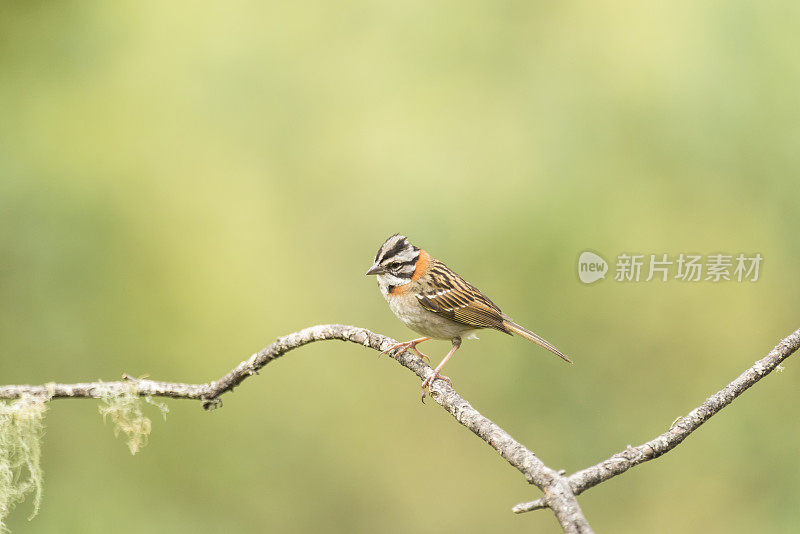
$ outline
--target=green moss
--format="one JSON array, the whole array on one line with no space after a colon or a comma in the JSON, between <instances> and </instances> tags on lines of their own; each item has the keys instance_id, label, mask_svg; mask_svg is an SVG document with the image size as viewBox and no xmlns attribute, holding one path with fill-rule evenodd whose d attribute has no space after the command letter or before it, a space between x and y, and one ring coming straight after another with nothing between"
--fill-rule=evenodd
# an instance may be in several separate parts
<instances>
[{"instance_id":1,"label":"green moss","mask_svg":"<svg viewBox=\"0 0 800 534\"><path fill-rule=\"evenodd\" d=\"M33 511L29 519L35 517L41 503L43 474L40 463L44 415L47 409L46 399L28 396L9 402L0 402L0 530L6 531L4 521L10 511L17 503L22 502L28 493L33 493Z\"/></svg>"},{"instance_id":2,"label":"green moss","mask_svg":"<svg viewBox=\"0 0 800 534\"><path fill-rule=\"evenodd\" d=\"M131 381L128 387L123 389L121 393L116 389L106 388L99 391L100 404L99 411L105 421L109 418L113 423L115 436L125 434L130 452L135 455L147 442L151 429L151 420L144 415L142 409L144 401L159 408L164 419L169 410L166 404L158 402L147 396L142 397L137 394L135 381Z\"/></svg>"}]
</instances>

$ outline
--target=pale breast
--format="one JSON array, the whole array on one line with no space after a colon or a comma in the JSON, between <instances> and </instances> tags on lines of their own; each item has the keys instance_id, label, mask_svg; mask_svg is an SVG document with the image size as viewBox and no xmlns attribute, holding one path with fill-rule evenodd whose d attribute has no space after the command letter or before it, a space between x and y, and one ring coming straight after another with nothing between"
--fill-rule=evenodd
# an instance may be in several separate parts
<instances>
[{"instance_id":1,"label":"pale breast","mask_svg":"<svg viewBox=\"0 0 800 534\"><path fill-rule=\"evenodd\" d=\"M384 295L392 311L407 327L428 337L440 339L450 339L463 336L475 329L440 316L422 307L414 294L407 293L399 295Z\"/></svg>"}]
</instances>

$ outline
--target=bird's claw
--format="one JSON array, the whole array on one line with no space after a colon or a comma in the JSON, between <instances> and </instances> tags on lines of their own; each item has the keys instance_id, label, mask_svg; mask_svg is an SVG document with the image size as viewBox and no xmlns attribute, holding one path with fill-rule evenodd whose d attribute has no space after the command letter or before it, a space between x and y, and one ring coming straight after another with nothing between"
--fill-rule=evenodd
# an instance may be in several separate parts
<instances>
[{"instance_id":1,"label":"bird's claw","mask_svg":"<svg viewBox=\"0 0 800 534\"><path fill-rule=\"evenodd\" d=\"M402 349L401 353L408 349L407 348L405 343L398 343L396 344L391 346L387 349L379 353L378 358L383 355L386 354L390 353L396 350L397 349Z\"/></svg>"},{"instance_id":2,"label":"bird's claw","mask_svg":"<svg viewBox=\"0 0 800 534\"><path fill-rule=\"evenodd\" d=\"M411 347L417 355L421 358L427 361L430 366L430 358L419 350L416 346Z\"/></svg>"},{"instance_id":3,"label":"bird's claw","mask_svg":"<svg viewBox=\"0 0 800 534\"><path fill-rule=\"evenodd\" d=\"M434 372L422 382L421 388L422 390L421 400L423 403L426 395L426 389L429 396L430 394L430 388L435 380L439 379L445 381L452 387L452 382L450 378L446 376Z\"/></svg>"},{"instance_id":4,"label":"bird's claw","mask_svg":"<svg viewBox=\"0 0 800 534\"><path fill-rule=\"evenodd\" d=\"M417 344L421 342L417 341L410 341L408 342L404 342L398 343L381 352L378 357L392 352L396 350L398 351L395 356L402 354L410 349L414 351L419 357L426 360L430 365L430 358L424 354L417 348Z\"/></svg>"}]
</instances>

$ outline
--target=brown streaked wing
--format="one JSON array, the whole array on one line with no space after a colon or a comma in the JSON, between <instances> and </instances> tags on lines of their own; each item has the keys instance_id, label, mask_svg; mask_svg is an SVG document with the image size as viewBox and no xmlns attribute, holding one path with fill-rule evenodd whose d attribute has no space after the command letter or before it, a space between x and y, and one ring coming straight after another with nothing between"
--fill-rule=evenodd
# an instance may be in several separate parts
<instances>
[{"instance_id":1,"label":"brown streaked wing","mask_svg":"<svg viewBox=\"0 0 800 534\"><path fill-rule=\"evenodd\" d=\"M430 268L428 282L422 289L417 298L422 306L430 311L459 323L477 328L493 328L508 333L503 323L504 315L500 309L479 290L467 282L460 276L435 259Z\"/></svg>"}]
</instances>

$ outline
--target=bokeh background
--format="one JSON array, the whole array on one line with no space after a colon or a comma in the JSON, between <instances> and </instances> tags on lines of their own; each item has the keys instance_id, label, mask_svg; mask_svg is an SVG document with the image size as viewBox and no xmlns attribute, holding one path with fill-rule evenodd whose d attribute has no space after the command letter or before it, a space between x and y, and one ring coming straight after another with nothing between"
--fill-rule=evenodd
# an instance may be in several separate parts
<instances>
[{"instance_id":1,"label":"bokeh background","mask_svg":"<svg viewBox=\"0 0 800 534\"><path fill-rule=\"evenodd\" d=\"M217 377L280 335L323 322L353 323L401 339L412 335L391 314L366 270L378 246L391 233L402 232L484 290L512 316L574 357L572 367L527 342L488 332L465 346L446 368L461 394L554 467L574 471L656 435L751 364L798 325L798 181L800 145L799 4L791 2L596 3L486 2L65 2L3 2L0 11L0 370L3 384L118 378L121 373L197 383ZM558 532L550 512L513 516L510 506L539 496L516 471L434 404L420 405L418 379L394 363L356 345L324 342L294 351L224 398L224 408L208 414L196 402L172 401L166 423L154 411L150 444L134 458L89 400L52 402L44 443L45 493L41 513L29 523L30 502L17 507L8 520L14 533L191 532ZM772 375L668 455L594 489L579 500L598 532L797 532L800 494L798 368L789 360L784 373ZM757 283L579 283L576 257L588 248L613 261L618 253L762 253L764 261ZM447 342L431 342L426 349L435 359L446 352Z\"/></svg>"}]
</instances>

